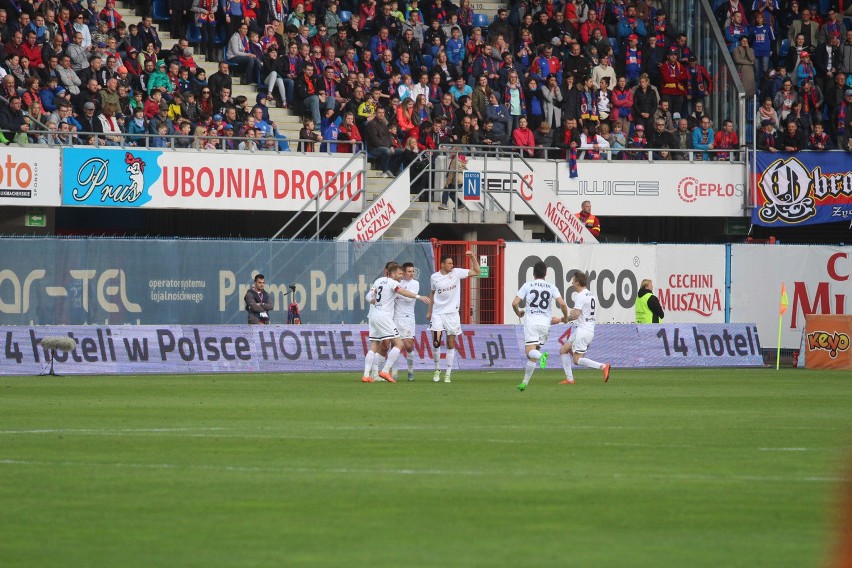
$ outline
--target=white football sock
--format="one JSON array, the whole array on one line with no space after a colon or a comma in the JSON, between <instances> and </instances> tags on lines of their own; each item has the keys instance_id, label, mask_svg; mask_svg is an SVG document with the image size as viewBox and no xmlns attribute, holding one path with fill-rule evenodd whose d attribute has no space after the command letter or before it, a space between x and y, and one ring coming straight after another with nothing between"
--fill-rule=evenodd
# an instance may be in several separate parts
<instances>
[{"instance_id":1,"label":"white football sock","mask_svg":"<svg viewBox=\"0 0 852 568\"><path fill-rule=\"evenodd\" d=\"M456 352L455 348L451 349L448 348L446 354L446 362L447 364L446 373L449 374L452 372Z\"/></svg>"},{"instance_id":2,"label":"white football sock","mask_svg":"<svg viewBox=\"0 0 852 568\"><path fill-rule=\"evenodd\" d=\"M367 377L371 376L371 371L375 356L375 353L370 349L365 356L364 370L364 374L363 376Z\"/></svg>"},{"instance_id":3,"label":"white football sock","mask_svg":"<svg viewBox=\"0 0 852 568\"><path fill-rule=\"evenodd\" d=\"M537 365L535 361L527 361L525 368L524 378L523 380L523 384L528 385L535 369Z\"/></svg>"},{"instance_id":4,"label":"white football sock","mask_svg":"<svg viewBox=\"0 0 852 568\"><path fill-rule=\"evenodd\" d=\"M604 364L595 361L584 357L579 359L578 365L584 366L590 368L599 369L603 368Z\"/></svg>"},{"instance_id":5,"label":"white football sock","mask_svg":"<svg viewBox=\"0 0 852 568\"><path fill-rule=\"evenodd\" d=\"M564 353L566 354L561 354L561 358L566 377L570 380L574 379L573 378L573 373L572 369L573 363L572 355L568 353Z\"/></svg>"},{"instance_id":6,"label":"white football sock","mask_svg":"<svg viewBox=\"0 0 852 568\"><path fill-rule=\"evenodd\" d=\"M383 368L386 358L378 353L376 353L373 364L372 371L372 377L376 378L379 370Z\"/></svg>"},{"instance_id":7,"label":"white football sock","mask_svg":"<svg viewBox=\"0 0 852 568\"><path fill-rule=\"evenodd\" d=\"M398 358L400 353L400 349L394 346L388 354L386 362L383 368L382 367L382 372L387 373L391 367L395 364Z\"/></svg>"},{"instance_id":8,"label":"white football sock","mask_svg":"<svg viewBox=\"0 0 852 568\"><path fill-rule=\"evenodd\" d=\"M414 371L414 358L413 353L407 351L406 356L406 361L409 373Z\"/></svg>"},{"instance_id":9,"label":"white football sock","mask_svg":"<svg viewBox=\"0 0 852 568\"><path fill-rule=\"evenodd\" d=\"M440 369L441 348L440 347L434 348L433 354L435 366L435 371L439 371Z\"/></svg>"}]
</instances>

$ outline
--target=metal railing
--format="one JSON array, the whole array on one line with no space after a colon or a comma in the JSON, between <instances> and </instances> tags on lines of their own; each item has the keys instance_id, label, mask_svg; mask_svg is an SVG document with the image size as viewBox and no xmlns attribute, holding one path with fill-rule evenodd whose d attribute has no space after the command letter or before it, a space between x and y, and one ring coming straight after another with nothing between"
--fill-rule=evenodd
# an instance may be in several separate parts
<instances>
[{"instance_id":1,"label":"metal railing","mask_svg":"<svg viewBox=\"0 0 852 568\"><path fill-rule=\"evenodd\" d=\"M367 182L366 175L368 163L368 156L366 151L362 149L352 155L342 167L327 181L316 192L313 200L306 202L269 240L274 240L286 230L298 217L302 213L306 212L312 202L315 208L313 220L316 224L316 230L313 236L308 240L318 240L322 232L338 214L356 199L360 197L362 210L367 205ZM320 225L321 215L333 201L328 199L324 204L320 205L320 199L327 188L331 186L342 173L359 157L363 160L360 172L352 176L337 189L342 192L350 186L360 176L363 181L363 186L361 191L350 196L344 201L325 224ZM307 221L290 239L296 239L302 234L306 227L310 225L311 221Z\"/></svg>"}]
</instances>

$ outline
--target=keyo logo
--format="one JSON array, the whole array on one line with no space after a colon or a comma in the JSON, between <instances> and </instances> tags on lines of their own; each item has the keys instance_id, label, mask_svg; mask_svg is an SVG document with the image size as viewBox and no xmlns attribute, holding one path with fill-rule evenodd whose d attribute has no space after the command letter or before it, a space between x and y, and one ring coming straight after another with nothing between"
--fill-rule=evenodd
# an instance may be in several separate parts
<instances>
[{"instance_id":1,"label":"keyo logo","mask_svg":"<svg viewBox=\"0 0 852 568\"><path fill-rule=\"evenodd\" d=\"M817 331L808 334L808 349L811 351L822 350L827 351L831 358L836 358L839 351L844 351L848 349L850 345L850 339L847 334L838 332L830 333L822 331Z\"/></svg>"}]
</instances>

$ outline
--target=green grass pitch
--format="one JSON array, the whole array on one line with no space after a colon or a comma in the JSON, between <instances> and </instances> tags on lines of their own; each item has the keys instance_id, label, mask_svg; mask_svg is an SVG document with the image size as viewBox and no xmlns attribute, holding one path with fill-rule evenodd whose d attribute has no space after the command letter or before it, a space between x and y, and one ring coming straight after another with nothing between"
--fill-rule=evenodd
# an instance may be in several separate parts
<instances>
[{"instance_id":1,"label":"green grass pitch","mask_svg":"<svg viewBox=\"0 0 852 568\"><path fill-rule=\"evenodd\" d=\"M361 384L359 374L73 377L0 377L0 567L37 567L417 567L817 567L827 558L839 487L852 457L852 377L846 371L703 370L614 371L610 384L602 384L599 372L578 372L576 386L558 386L558 371L537 372L525 393L514 389L523 373L455 372L452 384L431 383L431 373L419 372L415 382Z\"/></svg>"}]
</instances>

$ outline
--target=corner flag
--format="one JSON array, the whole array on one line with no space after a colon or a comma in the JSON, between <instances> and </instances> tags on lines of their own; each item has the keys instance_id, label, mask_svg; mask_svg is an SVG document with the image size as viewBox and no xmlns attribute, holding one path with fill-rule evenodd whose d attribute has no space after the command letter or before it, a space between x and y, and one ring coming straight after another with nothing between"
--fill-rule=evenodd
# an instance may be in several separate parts
<instances>
[{"instance_id":1,"label":"corner flag","mask_svg":"<svg viewBox=\"0 0 852 568\"><path fill-rule=\"evenodd\" d=\"M783 314L786 312L789 305L789 300L785 285L782 281L781 286L781 292L779 314L778 339L776 354L776 370L780 369L780 354L782 334L782 328Z\"/></svg>"}]
</instances>

